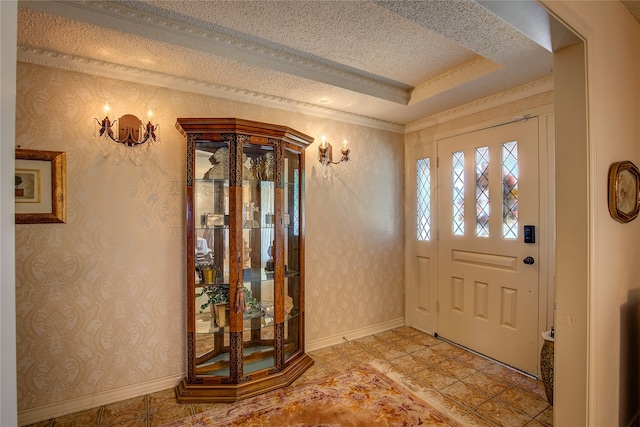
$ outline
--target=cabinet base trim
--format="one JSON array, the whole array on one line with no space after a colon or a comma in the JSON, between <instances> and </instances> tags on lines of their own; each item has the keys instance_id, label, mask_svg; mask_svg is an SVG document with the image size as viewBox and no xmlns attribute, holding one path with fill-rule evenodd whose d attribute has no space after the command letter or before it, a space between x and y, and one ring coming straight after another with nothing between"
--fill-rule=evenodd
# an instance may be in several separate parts
<instances>
[{"instance_id":1,"label":"cabinet base trim","mask_svg":"<svg viewBox=\"0 0 640 427\"><path fill-rule=\"evenodd\" d=\"M23 426L89 409L148 394L173 388L180 380L184 374L178 374L135 384L89 395L77 398L25 410L18 413L18 425Z\"/></svg>"},{"instance_id":2,"label":"cabinet base trim","mask_svg":"<svg viewBox=\"0 0 640 427\"><path fill-rule=\"evenodd\" d=\"M403 326L405 326L405 317L396 319L378 324L356 329L320 339L305 342L305 351L308 353L327 347L343 343L346 341L350 341Z\"/></svg>"},{"instance_id":3,"label":"cabinet base trim","mask_svg":"<svg viewBox=\"0 0 640 427\"><path fill-rule=\"evenodd\" d=\"M192 384L188 383L186 378L182 379L175 388L176 396L178 403L231 403L261 394L290 385L310 367L315 363L308 355L303 353L295 361L291 362L283 371L253 380L248 381L237 384Z\"/></svg>"}]
</instances>

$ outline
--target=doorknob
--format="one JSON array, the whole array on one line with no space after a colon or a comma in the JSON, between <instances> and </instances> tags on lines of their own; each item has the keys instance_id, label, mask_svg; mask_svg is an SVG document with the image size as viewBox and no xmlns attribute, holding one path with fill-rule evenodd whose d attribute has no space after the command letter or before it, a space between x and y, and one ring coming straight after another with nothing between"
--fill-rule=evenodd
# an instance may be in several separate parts
<instances>
[{"instance_id":1,"label":"doorknob","mask_svg":"<svg viewBox=\"0 0 640 427\"><path fill-rule=\"evenodd\" d=\"M533 257L527 256L529 257L524 258L523 261L524 264L531 265L535 263L535 261Z\"/></svg>"}]
</instances>

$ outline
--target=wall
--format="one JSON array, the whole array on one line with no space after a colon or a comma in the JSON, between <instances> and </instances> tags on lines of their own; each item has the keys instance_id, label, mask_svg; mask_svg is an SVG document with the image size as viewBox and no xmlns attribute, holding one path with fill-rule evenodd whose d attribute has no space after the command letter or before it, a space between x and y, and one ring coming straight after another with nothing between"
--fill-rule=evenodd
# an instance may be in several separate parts
<instances>
[{"instance_id":1,"label":"wall","mask_svg":"<svg viewBox=\"0 0 640 427\"><path fill-rule=\"evenodd\" d=\"M17 1L0 1L0 19L2 30L0 34L0 198L0 353L0 426L13 426L17 424L16 357L16 344L15 277L15 237L13 190L11 182L13 182L15 153L13 147L15 139L15 102L14 95L16 90L15 81L16 68L17 16Z\"/></svg>"},{"instance_id":2,"label":"wall","mask_svg":"<svg viewBox=\"0 0 640 427\"><path fill-rule=\"evenodd\" d=\"M564 283L558 280L558 303L557 336L555 367L556 384L586 384L586 393L575 396L565 396L567 389L560 391L566 403L555 406L554 422L558 425L628 425L628 409L620 406L630 403L621 394L621 378L634 373L621 371L621 348L629 348L628 343L621 342L621 311L629 303L628 298L640 287L637 237L640 232L640 219L624 225L616 222L609 216L607 205L607 179L609 166L615 161L628 160L640 165L640 128L638 122L640 110L640 26L620 2L549 2L543 3L586 39L588 129L587 152L584 148L585 140L573 147L588 159L588 195L582 195L587 207L588 235L585 239L588 265L579 273L585 277L585 281ZM582 309L574 318L571 311L572 301L581 300L586 302L586 318L582 319ZM558 207L558 229L561 221L569 221L575 211ZM580 372L571 372L576 360L587 362ZM563 335L573 344L569 347L562 348ZM636 415L638 410L637 402L630 402ZM557 146L567 142L557 138ZM558 259L565 255L558 251ZM569 309L561 313L562 306ZM564 184L558 181L558 189Z\"/></svg>"},{"instance_id":3,"label":"wall","mask_svg":"<svg viewBox=\"0 0 640 427\"><path fill-rule=\"evenodd\" d=\"M554 360L558 368L555 372L554 389L554 403L557 408L583 408L572 411L570 419L566 419L561 411L556 411L556 424L570 423L577 425L586 425L587 381L583 374L586 370L588 353L587 340L588 305L586 292L576 293L575 289L588 282L589 258L589 147L587 133L586 100L585 43L579 43L554 53L556 91L556 137L558 141L556 148L556 162L563 166L556 171L557 195L557 254L556 265L557 283L555 321L556 335ZM565 363L570 356L571 364Z\"/></svg>"},{"instance_id":4,"label":"wall","mask_svg":"<svg viewBox=\"0 0 640 427\"><path fill-rule=\"evenodd\" d=\"M285 125L317 138L306 156L306 228L307 342L320 346L345 336L403 323L403 135L264 107L27 64L18 63L16 142L23 148L67 152L67 224L16 225L18 373L19 409L25 419L44 418L64 409L94 406L98 398L119 400L127 393L143 394L153 388L173 386L184 371L184 206L184 141L174 126L177 117L236 117ZM127 162L115 166L111 157L104 158L94 136L93 118L100 116L106 95L117 116L127 113L143 114L151 106L156 110L162 141L140 167ZM323 132L329 142L349 139L352 161L346 168L333 166L328 177L323 179L317 160L317 145Z\"/></svg>"}]
</instances>

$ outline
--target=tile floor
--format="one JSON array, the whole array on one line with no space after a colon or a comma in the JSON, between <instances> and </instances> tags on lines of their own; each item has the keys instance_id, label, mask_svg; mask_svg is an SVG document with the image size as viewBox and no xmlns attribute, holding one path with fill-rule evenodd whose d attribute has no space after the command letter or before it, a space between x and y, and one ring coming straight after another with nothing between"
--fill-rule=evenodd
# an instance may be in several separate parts
<instances>
[{"instance_id":1,"label":"tile floor","mask_svg":"<svg viewBox=\"0 0 640 427\"><path fill-rule=\"evenodd\" d=\"M316 364L297 380L296 384L339 372L375 359L385 359L395 370L400 371L422 386L434 389L477 421L479 426L496 427L526 426L531 427L552 426L552 408L547 402L542 383L429 335L408 327L402 327L310 353ZM217 404L176 404L173 388L34 424L28 427L108 427L112 426L155 427L167 422L210 409Z\"/></svg>"}]
</instances>

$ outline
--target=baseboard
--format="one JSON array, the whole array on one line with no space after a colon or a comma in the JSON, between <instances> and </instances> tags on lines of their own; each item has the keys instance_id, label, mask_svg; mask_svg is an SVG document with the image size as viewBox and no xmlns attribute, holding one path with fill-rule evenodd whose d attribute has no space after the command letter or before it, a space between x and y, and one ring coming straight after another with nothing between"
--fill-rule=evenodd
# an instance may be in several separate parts
<instances>
[{"instance_id":1,"label":"baseboard","mask_svg":"<svg viewBox=\"0 0 640 427\"><path fill-rule=\"evenodd\" d=\"M305 344L305 351L310 352L356 339L386 331L392 329L400 327L405 325L405 317L394 320L353 330L316 340L308 341Z\"/></svg>"},{"instance_id":2,"label":"baseboard","mask_svg":"<svg viewBox=\"0 0 640 427\"><path fill-rule=\"evenodd\" d=\"M23 426L81 411L148 394L168 389L175 387L182 378L183 374L179 374L115 389L86 396L18 412L18 425ZM379 333L405 325L405 317L362 328L352 330L317 340L305 342L305 349L309 352L323 348Z\"/></svg>"},{"instance_id":3,"label":"baseboard","mask_svg":"<svg viewBox=\"0 0 640 427\"><path fill-rule=\"evenodd\" d=\"M111 390L47 405L18 412L18 422L20 426L23 426L77 412L144 395L172 388L181 380L183 374L161 378Z\"/></svg>"}]
</instances>

